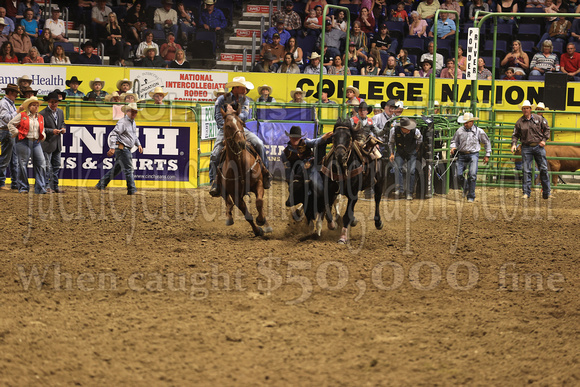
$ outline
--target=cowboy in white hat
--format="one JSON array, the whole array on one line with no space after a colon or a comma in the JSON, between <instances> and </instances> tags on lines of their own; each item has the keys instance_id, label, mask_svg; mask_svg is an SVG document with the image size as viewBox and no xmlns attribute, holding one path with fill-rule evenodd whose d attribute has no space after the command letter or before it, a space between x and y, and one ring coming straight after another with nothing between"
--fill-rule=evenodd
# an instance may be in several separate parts
<instances>
[{"instance_id":1,"label":"cowboy in white hat","mask_svg":"<svg viewBox=\"0 0 580 387\"><path fill-rule=\"evenodd\" d=\"M313 52L309 58L310 62L306 67L304 70L304 74L320 74L320 67L321 56L317 52ZM323 74L327 74L327 70L323 65L322 68Z\"/></svg>"},{"instance_id":2,"label":"cowboy in white hat","mask_svg":"<svg viewBox=\"0 0 580 387\"><path fill-rule=\"evenodd\" d=\"M397 116L401 116L403 111L405 108L404 103L401 101L397 101L395 104L395 110L394 115Z\"/></svg>"},{"instance_id":3,"label":"cowboy in white hat","mask_svg":"<svg viewBox=\"0 0 580 387\"><path fill-rule=\"evenodd\" d=\"M290 93L291 97L291 101L289 102L296 103L306 103L306 102L303 97L304 93L302 89L298 87L297 88L291 91Z\"/></svg>"},{"instance_id":4,"label":"cowboy in white hat","mask_svg":"<svg viewBox=\"0 0 580 387\"><path fill-rule=\"evenodd\" d=\"M109 145L110 149L107 153L108 158L115 155L115 162L114 167L105 174L96 185L96 189L104 190L112 179L122 171L124 175L127 183L127 194L132 195L137 194L134 178L132 158L132 147L137 146L139 153L143 153L143 149L139 140L135 120L140 110L135 103L130 103L120 108L125 116L119 120L109 137Z\"/></svg>"},{"instance_id":5,"label":"cowboy in white hat","mask_svg":"<svg viewBox=\"0 0 580 387\"><path fill-rule=\"evenodd\" d=\"M435 100L434 103L434 114L440 114L440 105L439 101Z\"/></svg>"},{"instance_id":6,"label":"cowboy in white hat","mask_svg":"<svg viewBox=\"0 0 580 387\"><path fill-rule=\"evenodd\" d=\"M218 97L215 103L214 117L218 127L218 131L210 159L209 175L210 179L211 187L209 192L211 196L216 197L220 196L220 190L219 181L216 179L217 169L219 165L223 146L223 130L224 120L222 112L229 114L235 113L239 107L240 114L237 116L245 123L250 116L249 108L250 104L246 94L249 90L254 90L254 85L243 77L234 77L232 81L228 82L225 86L230 91ZM264 188L268 189L270 185L271 176L267 168L268 163L263 142L258 136L245 128L244 131L247 141L250 142L259 155L263 164L264 178Z\"/></svg>"},{"instance_id":7,"label":"cowboy in white hat","mask_svg":"<svg viewBox=\"0 0 580 387\"><path fill-rule=\"evenodd\" d=\"M23 75L17 79L17 86L20 88L24 88L29 87L31 86L33 81L31 77L28 75Z\"/></svg>"},{"instance_id":8,"label":"cowboy in white hat","mask_svg":"<svg viewBox=\"0 0 580 387\"><path fill-rule=\"evenodd\" d=\"M415 171L417 155L419 147L422 142L422 135L414 120L404 117L400 119L399 123L392 127L390 131L388 144L390 151L390 163L395 162L395 178L396 186L395 197L398 197L406 191L406 200L413 200L413 195L415 187ZM406 164L407 175L406 184L403 186L403 165Z\"/></svg>"},{"instance_id":9,"label":"cowboy in white hat","mask_svg":"<svg viewBox=\"0 0 580 387\"><path fill-rule=\"evenodd\" d=\"M217 99L218 97L227 93L227 90L223 87L213 91L214 97L215 98Z\"/></svg>"},{"instance_id":10,"label":"cowboy in white hat","mask_svg":"<svg viewBox=\"0 0 580 387\"><path fill-rule=\"evenodd\" d=\"M458 123L463 124L456 132L451 141L450 147L451 155L457 154L457 176L460 177L468 166L467 178L464 179L463 190L463 197L467 197L468 203L473 203L475 198L475 190L477 177L479 153L483 144L485 148L484 164L488 164L491 153L491 143L487 135L482 129L475 126L475 121L480 119L469 112L466 112L457 119Z\"/></svg>"},{"instance_id":11,"label":"cowboy in white hat","mask_svg":"<svg viewBox=\"0 0 580 387\"><path fill-rule=\"evenodd\" d=\"M89 82L89 86L92 90L84 96L84 100L91 101L104 101L104 98L109 94L103 90L105 83L104 81L97 77Z\"/></svg>"},{"instance_id":12,"label":"cowboy in white hat","mask_svg":"<svg viewBox=\"0 0 580 387\"><path fill-rule=\"evenodd\" d=\"M383 109L380 103L376 103L373 108L373 113L374 113L373 117L376 116L380 115L383 111Z\"/></svg>"},{"instance_id":13,"label":"cowboy in white hat","mask_svg":"<svg viewBox=\"0 0 580 387\"><path fill-rule=\"evenodd\" d=\"M154 100L154 104L163 105L163 101L162 101L165 96L167 96L168 92L165 92L161 86L156 86L153 91L149 92L149 96Z\"/></svg>"},{"instance_id":14,"label":"cowboy in white hat","mask_svg":"<svg viewBox=\"0 0 580 387\"><path fill-rule=\"evenodd\" d=\"M532 105L529 100L525 100L520 106L524 115L516 122L512 136L512 153L516 152L518 139L522 143L521 152L523 172L523 181L522 186L524 199L528 199L531 194L531 179L532 171L531 169L532 159L535 160L537 165L540 170L540 178L542 186L542 195L545 200L551 197L551 191L545 147L546 143L550 138L550 129L546 119L541 116L532 113Z\"/></svg>"},{"instance_id":15,"label":"cowboy in white hat","mask_svg":"<svg viewBox=\"0 0 580 387\"><path fill-rule=\"evenodd\" d=\"M364 101L364 99L360 98L359 97L360 93L359 89L351 85L345 89L346 97L346 103L351 105L354 100L355 100L359 102L360 103Z\"/></svg>"},{"instance_id":16,"label":"cowboy in white hat","mask_svg":"<svg viewBox=\"0 0 580 387\"><path fill-rule=\"evenodd\" d=\"M18 158L18 171L16 177L19 193L28 193L30 188L29 186L27 170L28 161L32 158L32 162L34 170L35 184L35 193L40 194L46 194L46 164L44 154L40 142L45 140L44 125L44 117L40 115L38 111L41 101L35 96L29 98L22 103L23 111L15 116L8 124L8 128L12 137L16 137L16 143L14 149L15 153Z\"/></svg>"},{"instance_id":17,"label":"cowboy in white hat","mask_svg":"<svg viewBox=\"0 0 580 387\"><path fill-rule=\"evenodd\" d=\"M0 100L0 190L18 189L16 177L18 172L18 158L14 151L15 142L8 130L8 124L18 113L14 102L18 96L19 89L16 84L8 84L5 88L1 88L5 93L4 97ZM12 178L11 187L6 187L6 170L10 165L10 174Z\"/></svg>"},{"instance_id":18,"label":"cowboy in white hat","mask_svg":"<svg viewBox=\"0 0 580 387\"><path fill-rule=\"evenodd\" d=\"M258 102L276 102L276 101L271 95L272 91L272 87L265 84L259 87L258 88L258 93L260 96L257 101Z\"/></svg>"},{"instance_id":19,"label":"cowboy in white hat","mask_svg":"<svg viewBox=\"0 0 580 387\"><path fill-rule=\"evenodd\" d=\"M119 95L129 92L131 90L132 84L130 80L126 78L119 80L116 83L117 91Z\"/></svg>"},{"instance_id":20,"label":"cowboy in white hat","mask_svg":"<svg viewBox=\"0 0 580 387\"><path fill-rule=\"evenodd\" d=\"M536 114L543 117L544 112L545 110L549 110L545 105L543 102L538 102L537 106L535 106Z\"/></svg>"},{"instance_id":21,"label":"cowboy in white hat","mask_svg":"<svg viewBox=\"0 0 580 387\"><path fill-rule=\"evenodd\" d=\"M137 94L133 93L122 93L120 96L121 102L128 104L129 103L137 103L143 101L141 100L140 100Z\"/></svg>"}]
</instances>

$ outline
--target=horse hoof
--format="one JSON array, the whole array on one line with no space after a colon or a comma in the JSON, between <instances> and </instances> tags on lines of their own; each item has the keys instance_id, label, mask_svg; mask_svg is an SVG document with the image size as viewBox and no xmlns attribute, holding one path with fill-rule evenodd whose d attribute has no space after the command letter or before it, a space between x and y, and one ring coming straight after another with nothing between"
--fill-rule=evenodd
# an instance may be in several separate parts
<instances>
[{"instance_id":1,"label":"horse hoof","mask_svg":"<svg viewBox=\"0 0 580 387\"><path fill-rule=\"evenodd\" d=\"M383 227L383 222L381 220L377 220L376 222L375 220L375 226L377 230L381 230Z\"/></svg>"},{"instance_id":2,"label":"horse hoof","mask_svg":"<svg viewBox=\"0 0 580 387\"><path fill-rule=\"evenodd\" d=\"M262 228L258 227L256 231L254 232L255 234L255 236L262 237L264 234L264 232Z\"/></svg>"},{"instance_id":3,"label":"horse hoof","mask_svg":"<svg viewBox=\"0 0 580 387\"><path fill-rule=\"evenodd\" d=\"M292 207L292 202L291 204L290 199L289 199L285 202L285 206L288 207Z\"/></svg>"},{"instance_id":4,"label":"horse hoof","mask_svg":"<svg viewBox=\"0 0 580 387\"><path fill-rule=\"evenodd\" d=\"M263 230L264 233L271 233L273 232L273 228L270 226L266 227Z\"/></svg>"},{"instance_id":5,"label":"horse hoof","mask_svg":"<svg viewBox=\"0 0 580 387\"><path fill-rule=\"evenodd\" d=\"M232 219L227 219L225 223L227 225L225 226L230 226L234 224L234 220Z\"/></svg>"},{"instance_id":6,"label":"horse hoof","mask_svg":"<svg viewBox=\"0 0 580 387\"><path fill-rule=\"evenodd\" d=\"M328 222L328 224L327 225L329 230L335 230L336 228L336 223L332 221L333 222Z\"/></svg>"},{"instance_id":7,"label":"horse hoof","mask_svg":"<svg viewBox=\"0 0 580 387\"><path fill-rule=\"evenodd\" d=\"M352 220L350 225L352 226L350 227L354 227L358 224L358 220L356 218L352 218L354 219Z\"/></svg>"},{"instance_id":8,"label":"horse hoof","mask_svg":"<svg viewBox=\"0 0 580 387\"><path fill-rule=\"evenodd\" d=\"M266 219L261 219L263 220L257 219L256 218L256 223L258 226L262 226L266 223Z\"/></svg>"},{"instance_id":9,"label":"horse hoof","mask_svg":"<svg viewBox=\"0 0 580 387\"><path fill-rule=\"evenodd\" d=\"M292 215L293 219L297 222L301 221L304 217L304 214L302 210L294 210L292 213Z\"/></svg>"},{"instance_id":10,"label":"horse hoof","mask_svg":"<svg viewBox=\"0 0 580 387\"><path fill-rule=\"evenodd\" d=\"M342 239L339 239L337 243L340 244L346 244L347 242L346 240L341 238Z\"/></svg>"}]
</instances>

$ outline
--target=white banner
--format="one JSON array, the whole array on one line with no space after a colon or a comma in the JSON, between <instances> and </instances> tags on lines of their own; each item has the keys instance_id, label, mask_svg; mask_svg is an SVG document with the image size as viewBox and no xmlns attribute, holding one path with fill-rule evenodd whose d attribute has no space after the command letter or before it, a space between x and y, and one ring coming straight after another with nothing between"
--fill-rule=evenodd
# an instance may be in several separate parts
<instances>
[{"instance_id":1,"label":"white banner","mask_svg":"<svg viewBox=\"0 0 580 387\"><path fill-rule=\"evenodd\" d=\"M228 80L228 73L215 73L184 71L177 71L146 69L131 69L129 78L133 81L138 80L133 91L138 93L140 99L151 99L149 94L155 87L160 86L168 93L167 99L177 100L196 101L212 101L215 99L213 91L224 87Z\"/></svg>"},{"instance_id":2,"label":"white banner","mask_svg":"<svg viewBox=\"0 0 580 387\"><path fill-rule=\"evenodd\" d=\"M24 75L29 75L33 80L31 87L35 90L38 90L38 95L47 95L55 89L59 89L63 92L66 87L65 83L66 79L66 74L67 68L63 66L37 65L15 65L11 66L1 66L0 83L0 88L5 88L10 83L17 84L17 79Z\"/></svg>"},{"instance_id":3,"label":"white banner","mask_svg":"<svg viewBox=\"0 0 580 387\"><path fill-rule=\"evenodd\" d=\"M212 139L216 137L217 133L217 124L215 120L214 112L215 110L214 106L207 106L201 108L201 139L203 140Z\"/></svg>"},{"instance_id":4,"label":"white banner","mask_svg":"<svg viewBox=\"0 0 580 387\"><path fill-rule=\"evenodd\" d=\"M479 28L472 27L468 29L467 53L466 58L466 80L476 80L478 73L478 58L479 36Z\"/></svg>"}]
</instances>

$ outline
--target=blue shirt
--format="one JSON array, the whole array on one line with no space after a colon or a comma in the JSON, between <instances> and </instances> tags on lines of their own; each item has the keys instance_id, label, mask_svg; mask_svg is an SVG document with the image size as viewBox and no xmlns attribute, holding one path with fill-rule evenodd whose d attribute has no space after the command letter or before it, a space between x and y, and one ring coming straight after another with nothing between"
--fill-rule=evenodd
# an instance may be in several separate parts
<instances>
[{"instance_id":1,"label":"blue shirt","mask_svg":"<svg viewBox=\"0 0 580 387\"><path fill-rule=\"evenodd\" d=\"M102 64L101 60L99 56L93 54L90 58L86 55L82 54L78 56L77 63L80 64L91 64L100 65Z\"/></svg>"},{"instance_id":2,"label":"blue shirt","mask_svg":"<svg viewBox=\"0 0 580 387\"><path fill-rule=\"evenodd\" d=\"M437 24L437 34L439 38L440 38L446 35L452 31L456 31L456 26L453 20L452 20L448 18L444 22L440 19L438 19Z\"/></svg>"},{"instance_id":3,"label":"blue shirt","mask_svg":"<svg viewBox=\"0 0 580 387\"><path fill-rule=\"evenodd\" d=\"M64 91L67 97L72 97L81 98L85 97L85 94L82 92L78 90L75 92L71 89L65 89Z\"/></svg>"},{"instance_id":4,"label":"blue shirt","mask_svg":"<svg viewBox=\"0 0 580 387\"><path fill-rule=\"evenodd\" d=\"M227 27L227 20L221 10L215 7L213 11L210 15L206 9L201 13L199 21L200 22L198 27L203 27L204 24L207 24L211 29L215 29L217 27L223 29Z\"/></svg>"},{"instance_id":5,"label":"blue shirt","mask_svg":"<svg viewBox=\"0 0 580 387\"><path fill-rule=\"evenodd\" d=\"M2 31L2 34L6 35L10 35L15 29L14 21L9 17L5 16L4 19L4 23L5 21L6 25Z\"/></svg>"},{"instance_id":6,"label":"blue shirt","mask_svg":"<svg viewBox=\"0 0 580 387\"><path fill-rule=\"evenodd\" d=\"M230 92L218 97L215 103L215 107L214 116L219 130L223 130L224 120L221 111L222 107L225 111L225 105L233 103L235 99L232 93ZM250 103L248 98L244 96L238 96L237 100L238 104L242 104L242 109L239 115L239 117L244 123L248 120L250 113L249 109Z\"/></svg>"},{"instance_id":7,"label":"blue shirt","mask_svg":"<svg viewBox=\"0 0 580 387\"><path fill-rule=\"evenodd\" d=\"M17 115L17 110L14 103L10 98L4 97L0 102L0 127L7 127L8 123Z\"/></svg>"},{"instance_id":8,"label":"blue shirt","mask_svg":"<svg viewBox=\"0 0 580 387\"><path fill-rule=\"evenodd\" d=\"M24 19L21 19L21 25L24 26L26 32L30 34L36 34L37 32L38 26L38 22L34 19L33 19L29 22Z\"/></svg>"},{"instance_id":9,"label":"blue shirt","mask_svg":"<svg viewBox=\"0 0 580 387\"><path fill-rule=\"evenodd\" d=\"M109 148L117 148L116 142L118 142L122 144L126 147L132 148L134 146L141 146L140 142L138 138L136 125L134 120L131 119L126 115L118 121L115 127L111 133L109 137Z\"/></svg>"},{"instance_id":10,"label":"blue shirt","mask_svg":"<svg viewBox=\"0 0 580 387\"><path fill-rule=\"evenodd\" d=\"M276 27L270 27L265 33L263 38L263 42L270 44L272 43L272 38L274 34L278 33L280 37L280 41L279 43L284 46L291 36L289 32L283 28L283 32L279 32Z\"/></svg>"}]
</instances>

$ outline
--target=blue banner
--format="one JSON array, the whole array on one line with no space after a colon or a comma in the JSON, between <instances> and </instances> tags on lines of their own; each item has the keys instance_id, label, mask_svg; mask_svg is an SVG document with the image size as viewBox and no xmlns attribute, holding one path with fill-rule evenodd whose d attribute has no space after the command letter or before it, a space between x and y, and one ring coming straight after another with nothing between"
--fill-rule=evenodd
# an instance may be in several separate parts
<instances>
[{"instance_id":1,"label":"blue banner","mask_svg":"<svg viewBox=\"0 0 580 387\"><path fill-rule=\"evenodd\" d=\"M276 120L301 121L315 121L314 107L300 107L278 108L267 107L265 108L256 108L256 118L261 121Z\"/></svg>"}]
</instances>

